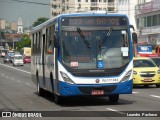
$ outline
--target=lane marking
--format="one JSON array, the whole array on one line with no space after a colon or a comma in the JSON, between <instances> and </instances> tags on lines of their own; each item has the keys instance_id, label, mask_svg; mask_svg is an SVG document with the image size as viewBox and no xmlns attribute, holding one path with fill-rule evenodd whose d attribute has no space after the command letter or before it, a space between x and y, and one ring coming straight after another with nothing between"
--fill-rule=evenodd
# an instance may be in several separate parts
<instances>
[{"instance_id":1,"label":"lane marking","mask_svg":"<svg viewBox=\"0 0 160 120\"><path fill-rule=\"evenodd\" d=\"M151 97L160 98L160 96L154 95L150 95Z\"/></svg>"},{"instance_id":2,"label":"lane marking","mask_svg":"<svg viewBox=\"0 0 160 120\"><path fill-rule=\"evenodd\" d=\"M131 93L136 94L140 92L134 92L134 91Z\"/></svg>"},{"instance_id":3,"label":"lane marking","mask_svg":"<svg viewBox=\"0 0 160 120\"><path fill-rule=\"evenodd\" d=\"M8 78L10 77L6 76L4 77Z\"/></svg>"},{"instance_id":4,"label":"lane marking","mask_svg":"<svg viewBox=\"0 0 160 120\"><path fill-rule=\"evenodd\" d=\"M11 80L16 80L13 78L11 78Z\"/></svg>"},{"instance_id":5,"label":"lane marking","mask_svg":"<svg viewBox=\"0 0 160 120\"><path fill-rule=\"evenodd\" d=\"M27 83L24 84L32 86L30 85L32 84Z\"/></svg>"},{"instance_id":6,"label":"lane marking","mask_svg":"<svg viewBox=\"0 0 160 120\"><path fill-rule=\"evenodd\" d=\"M4 76L4 74L0 74L3 76Z\"/></svg>"},{"instance_id":7,"label":"lane marking","mask_svg":"<svg viewBox=\"0 0 160 120\"><path fill-rule=\"evenodd\" d=\"M115 112L122 114L126 114L123 112L121 112L117 110L110 108L106 108L107 110Z\"/></svg>"},{"instance_id":8,"label":"lane marking","mask_svg":"<svg viewBox=\"0 0 160 120\"><path fill-rule=\"evenodd\" d=\"M17 82L21 82L23 81L17 80Z\"/></svg>"},{"instance_id":9,"label":"lane marking","mask_svg":"<svg viewBox=\"0 0 160 120\"><path fill-rule=\"evenodd\" d=\"M31 72L28 72L17 68L6 65L0 63L0 65L14 69L28 74L31 74Z\"/></svg>"}]
</instances>

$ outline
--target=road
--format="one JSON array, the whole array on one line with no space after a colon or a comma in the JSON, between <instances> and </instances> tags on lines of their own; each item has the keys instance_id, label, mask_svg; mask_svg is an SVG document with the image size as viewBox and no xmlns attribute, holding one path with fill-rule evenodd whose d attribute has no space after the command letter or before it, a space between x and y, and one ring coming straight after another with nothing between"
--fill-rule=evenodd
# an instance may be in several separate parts
<instances>
[{"instance_id":1,"label":"road","mask_svg":"<svg viewBox=\"0 0 160 120\"><path fill-rule=\"evenodd\" d=\"M120 95L120 98L118 104L113 104L109 103L109 101L107 97L82 97L68 98L63 104L59 105L55 104L51 97L49 93L44 97L39 97L36 92L36 87L31 80L31 76L30 69L31 68L30 64L26 64L23 66L17 66L13 67L12 64L4 64L2 60L2 58L0 58L0 111L91 111L106 111L106 113L106 114L110 114L107 111L111 111L116 113L119 114L123 114L123 111L133 111L133 113L137 111L160 111L160 88L156 88L155 86L150 86L147 88L142 87L138 87L133 89L133 94L129 95ZM152 118L150 117L139 117L141 118L133 117L116 117L112 116L114 117L75 117L72 119L76 120L85 119L89 120L93 119L98 120L115 120L142 119L149 120ZM19 119L34 120L38 120L41 118L18 118ZM71 119L71 117L67 117L59 116L58 119ZM160 118L158 117L153 117L152 120L159 120ZM44 118L46 119L50 119L54 119L50 117ZM93 112L93 114L100 114L97 112ZM0 119L4 120L8 118L0 118ZM13 119L17 120L17 118ZM54 118L57 119L55 116Z\"/></svg>"}]
</instances>

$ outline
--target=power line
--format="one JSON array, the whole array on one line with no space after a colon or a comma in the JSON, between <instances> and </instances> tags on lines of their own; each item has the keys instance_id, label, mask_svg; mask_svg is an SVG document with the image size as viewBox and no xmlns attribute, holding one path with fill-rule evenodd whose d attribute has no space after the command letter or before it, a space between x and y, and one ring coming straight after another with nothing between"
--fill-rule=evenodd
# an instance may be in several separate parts
<instances>
[{"instance_id":1,"label":"power line","mask_svg":"<svg viewBox=\"0 0 160 120\"><path fill-rule=\"evenodd\" d=\"M24 3L34 4L43 5L50 6L50 3L47 4L47 3L34 2L25 1L21 0L9 0L11 1ZM7 2L6 0L5 2ZM2 1L1 0L1 2L2 2ZM4 1L3 0L3 2L4 2Z\"/></svg>"}]
</instances>

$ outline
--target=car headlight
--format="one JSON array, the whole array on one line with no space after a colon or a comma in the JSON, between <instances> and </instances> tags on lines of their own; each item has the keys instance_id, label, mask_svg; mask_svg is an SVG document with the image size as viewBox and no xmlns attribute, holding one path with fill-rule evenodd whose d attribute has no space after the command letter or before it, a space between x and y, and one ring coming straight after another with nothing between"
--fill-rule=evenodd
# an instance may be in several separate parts
<instances>
[{"instance_id":1,"label":"car headlight","mask_svg":"<svg viewBox=\"0 0 160 120\"><path fill-rule=\"evenodd\" d=\"M137 72L135 71L133 71L133 74L137 74Z\"/></svg>"},{"instance_id":2,"label":"car headlight","mask_svg":"<svg viewBox=\"0 0 160 120\"><path fill-rule=\"evenodd\" d=\"M157 73L160 74L160 70L158 70Z\"/></svg>"},{"instance_id":3,"label":"car headlight","mask_svg":"<svg viewBox=\"0 0 160 120\"><path fill-rule=\"evenodd\" d=\"M120 82L124 82L128 80L129 80L130 77L132 73L132 70L131 70L127 72L125 76L124 76Z\"/></svg>"},{"instance_id":4,"label":"car headlight","mask_svg":"<svg viewBox=\"0 0 160 120\"><path fill-rule=\"evenodd\" d=\"M72 78L68 78L70 77L65 73L61 71L60 70L61 75L65 82L72 84L74 84L74 82L70 79Z\"/></svg>"}]
</instances>

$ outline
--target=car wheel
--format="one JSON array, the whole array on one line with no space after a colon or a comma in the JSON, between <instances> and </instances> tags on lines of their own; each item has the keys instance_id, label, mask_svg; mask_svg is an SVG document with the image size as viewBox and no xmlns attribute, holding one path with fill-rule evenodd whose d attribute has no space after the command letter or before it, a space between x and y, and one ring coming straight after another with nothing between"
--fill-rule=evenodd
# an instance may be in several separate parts
<instances>
[{"instance_id":1,"label":"car wheel","mask_svg":"<svg viewBox=\"0 0 160 120\"><path fill-rule=\"evenodd\" d=\"M117 103L119 99L119 94L115 94L117 95L109 95L109 101L112 103Z\"/></svg>"},{"instance_id":2,"label":"car wheel","mask_svg":"<svg viewBox=\"0 0 160 120\"><path fill-rule=\"evenodd\" d=\"M148 88L150 86L148 85L144 85L145 88Z\"/></svg>"},{"instance_id":3,"label":"car wheel","mask_svg":"<svg viewBox=\"0 0 160 120\"><path fill-rule=\"evenodd\" d=\"M160 88L160 84L156 84L156 88Z\"/></svg>"}]
</instances>

